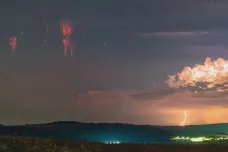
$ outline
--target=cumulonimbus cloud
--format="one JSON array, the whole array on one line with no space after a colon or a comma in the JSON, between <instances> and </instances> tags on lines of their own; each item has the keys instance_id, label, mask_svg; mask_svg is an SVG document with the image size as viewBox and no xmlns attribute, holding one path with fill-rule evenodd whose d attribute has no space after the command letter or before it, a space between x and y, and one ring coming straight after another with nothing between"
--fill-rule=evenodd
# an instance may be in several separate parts
<instances>
[{"instance_id":1,"label":"cumulonimbus cloud","mask_svg":"<svg viewBox=\"0 0 228 152\"><path fill-rule=\"evenodd\" d=\"M187 66L183 68L183 70L176 75L171 75L166 82L170 88L191 87L193 87L204 90L213 89L217 90L219 92L223 92L228 90L228 60L222 59L224 58L219 58L213 61L212 62L211 58L207 57L203 65L197 64L193 67Z\"/></svg>"}]
</instances>

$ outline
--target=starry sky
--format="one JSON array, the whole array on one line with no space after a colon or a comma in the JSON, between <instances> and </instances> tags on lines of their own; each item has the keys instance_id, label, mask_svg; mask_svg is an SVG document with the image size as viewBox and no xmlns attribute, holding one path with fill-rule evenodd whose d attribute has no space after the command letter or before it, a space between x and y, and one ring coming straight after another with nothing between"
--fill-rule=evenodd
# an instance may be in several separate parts
<instances>
[{"instance_id":1,"label":"starry sky","mask_svg":"<svg viewBox=\"0 0 228 152\"><path fill-rule=\"evenodd\" d=\"M2 0L0 6L0 18L1 22L0 31L0 123L9 125L16 124L39 123L62 120L67 120L87 122L115 122L139 124L164 125L177 125L184 119L183 111L187 110L189 113L188 124L194 124L227 122L228 95L214 92L205 92L199 95L194 95L189 91L178 92L170 88L163 82L167 80L168 75L175 74L187 65L203 64L206 57L228 59L228 19L227 15L228 5L228 0L102 0L97 1L89 0ZM74 56L64 55L60 25L60 20L69 23L73 26L72 40L75 45ZM17 50L13 54L8 39L14 35L17 39ZM46 30L47 23L49 28L48 34Z\"/></svg>"}]
</instances>

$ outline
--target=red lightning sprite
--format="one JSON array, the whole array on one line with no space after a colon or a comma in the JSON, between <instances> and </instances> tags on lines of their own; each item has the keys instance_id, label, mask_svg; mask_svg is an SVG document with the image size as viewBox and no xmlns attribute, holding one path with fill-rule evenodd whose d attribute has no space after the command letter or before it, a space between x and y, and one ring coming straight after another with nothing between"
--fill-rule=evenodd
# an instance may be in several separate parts
<instances>
[{"instance_id":1,"label":"red lightning sprite","mask_svg":"<svg viewBox=\"0 0 228 152\"><path fill-rule=\"evenodd\" d=\"M72 29L71 25L67 23L61 23L61 31L63 36L65 37L69 37L72 33L73 30Z\"/></svg>"},{"instance_id":2,"label":"red lightning sprite","mask_svg":"<svg viewBox=\"0 0 228 152\"><path fill-rule=\"evenodd\" d=\"M46 28L46 32L48 35L49 31L49 23L47 22L45 24Z\"/></svg>"},{"instance_id":3,"label":"red lightning sprite","mask_svg":"<svg viewBox=\"0 0 228 152\"><path fill-rule=\"evenodd\" d=\"M73 32L73 30L71 24L65 22L61 22L60 24L61 28L61 32L63 37L62 43L63 41L64 49L64 54L66 57L67 51L68 47L70 49L71 57L73 54L73 48L74 48L72 44L71 45L70 37Z\"/></svg>"},{"instance_id":4,"label":"red lightning sprite","mask_svg":"<svg viewBox=\"0 0 228 152\"><path fill-rule=\"evenodd\" d=\"M13 36L9 38L9 43L12 49L13 54L16 50L17 44L17 40L15 36Z\"/></svg>"}]
</instances>

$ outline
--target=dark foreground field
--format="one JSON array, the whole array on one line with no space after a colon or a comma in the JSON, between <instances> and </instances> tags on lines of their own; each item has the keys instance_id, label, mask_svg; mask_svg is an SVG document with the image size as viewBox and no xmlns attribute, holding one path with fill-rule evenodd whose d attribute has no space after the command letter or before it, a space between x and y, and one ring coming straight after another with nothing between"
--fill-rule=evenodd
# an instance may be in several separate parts
<instances>
[{"instance_id":1,"label":"dark foreground field","mask_svg":"<svg viewBox=\"0 0 228 152\"><path fill-rule=\"evenodd\" d=\"M172 145L166 145L144 144L126 144L112 145L97 143L78 142L72 141L55 140L45 139L27 138L21 137L1 136L0 139L0 152L227 152L228 150L228 145Z\"/></svg>"}]
</instances>

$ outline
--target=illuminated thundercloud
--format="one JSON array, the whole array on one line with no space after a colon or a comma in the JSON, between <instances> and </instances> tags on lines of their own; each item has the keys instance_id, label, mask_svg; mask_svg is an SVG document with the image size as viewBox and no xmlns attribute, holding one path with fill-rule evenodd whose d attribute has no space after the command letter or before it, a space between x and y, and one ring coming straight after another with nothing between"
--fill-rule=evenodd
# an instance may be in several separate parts
<instances>
[{"instance_id":1,"label":"illuminated thundercloud","mask_svg":"<svg viewBox=\"0 0 228 152\"><path fill-rule=\"evenodd\" d=\"M228 60L222 59L224 58L219 58L213 61L212 62L211 58L207 57L203 65L197 64L193 67L187 66L183 68L183 70L175 75L171 75L166 82L170 88L179 88L183 87L190 88L196 88L202 90L213 90L213 89L219 92L223 92L228 90Z\"/></svg>"}]
</instances>

